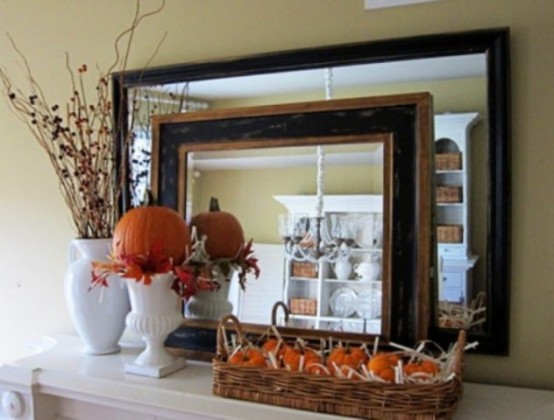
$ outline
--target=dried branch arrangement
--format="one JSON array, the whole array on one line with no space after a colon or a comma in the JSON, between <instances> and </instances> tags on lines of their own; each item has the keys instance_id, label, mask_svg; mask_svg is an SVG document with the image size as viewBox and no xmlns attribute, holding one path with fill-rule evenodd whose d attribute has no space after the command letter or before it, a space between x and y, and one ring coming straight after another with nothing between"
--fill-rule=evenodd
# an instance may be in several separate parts
<instances>
[{"instance_id":1,"label":"dried branch arrangement","mask_svg":"<svg viewBox=\"0 0 554 420\"><path fill-rule=\"evenodd\" d=\"M137 0L133 19L129 27L119 34L114 43L116 59L106 71L98 70L94 96L87 94L86 81L89 70L86 64L81 65L74 74L69 62L69 54L66 53L66 68L70 78L71 93L65 104L52 103L45 96L38 81L34 77L29 62L12 38L8 36L16 53L23 63L24 73L28 83L27 90L15 87L6 70L0 68L0 76L6 98L11 109L27 126L41 147L45 150L58 178L62 194L71 214L79 238L105 238L111 236L117 216L117 203L122 187L115 158L115 144L128 121L114 121L111 94L110 74L116 70L122 74L126 69L135 31L144 19L159 13L165 7L165 0L153 11L141 13L139 0ZM154 57L161 44L161 40L149 61Z\"/></svg>"}]
</instances>

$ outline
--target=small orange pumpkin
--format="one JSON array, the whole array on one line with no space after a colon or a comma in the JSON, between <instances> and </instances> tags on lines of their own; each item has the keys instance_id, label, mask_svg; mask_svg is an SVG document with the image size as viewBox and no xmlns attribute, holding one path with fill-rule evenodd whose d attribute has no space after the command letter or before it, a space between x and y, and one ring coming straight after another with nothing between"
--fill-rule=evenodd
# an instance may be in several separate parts
<instances>
[{"instance_id":1,"label":"small orange pumpkin","mask_svg":"<svg viewBox=\"0 0 554 420\"><path fill-rule=\"evenodd\" d=\"M235 258L241 250L245 243L243 229L237 218L229 212L220 211L217 199L212 197L210 201L210 207L208 212L201 212L191 218L191 227L196 227L199 239L206 235L205 249L212 259L225 258Z\"/></svg>"},{"instance_id":2,"label":"small orange pumpkin","mask_svg":"<svg viewBox=\"0 0 554 420\"><path fill-rule=\"evenodd\" d=\"M240 350L236 352L229 358L228 363L239 366L260 367L266 367L267 363L263 353L260 349L253 347L247 347L247 348Z\"/></svg>"},{"instance_id":3,"label":"small orange pumpkin","mask_svg":"<svg viewBox=\"0 0 554 420\"><path fill-rule=\"evenodd\" d=\"M185 259L191 247L190 231L184 219L175 211L167 207L146 205L129 210L116 224L113 235L113 249L116 257L121 257L127 255L146 255L151 249L154 243L161 241L166 256L172 259L173 265L181 264Z\"/></svg>"},{"instance_id":4,"label":"small orange pumpkin","mask_svg":"<svg viewBox=\"0 0 554 420\"><path fill-rule=\"evenodd\" d=\"M286 345L283 341L276 338L270 338L264 342L262 346L262 350L266 353L273 353L275 356L282 355L286 346Z\"/></svg>"},{"instance_id":5,"label":"small orange pumpkin","mask_svg":"<svg viewBox=\"0 0 554 420\"><path fill-rule=\"evenodd\" d=\"M331 351L327 359L327 366L331 373L335 373L335 366L340 369L344 366L347 366L353 369L358 369L360 365L366 362L368 358L368 355L362 347L352 347L348 344L345 346L339 345Z\"/></svg>"},{"instance_id":6,"label":"small orange pumpkin","mask_svg":"<svg viewBox=\"0 0 554 420\"><path fill-rule=\"evenodd\" d=\"M270 338L263 343L262 348L265 352L274 352L279 344L279 340L275 338Z\"/></svg>"},{"instance_id":7,"label":"small orange pumpkin","mask_svg":"<svg viewBox=\"0 0 554 420\"><path fill-rule=\"evenodd\" d=\"M307 348L303 348L298 346L290 346L285 349L282 359L284 366L293 371L301 371L300 367L302 362L302 371L305 371L308 367L314 363L321 363L322 361L321 357L315 350Z\"/></svg>"},{"instance_id":8,"label":"small orange pumpkin","mask_svg":"<svg viewBox=\"0 0 554 420\"><path fill-rule=\"evenodd\" d=\"M406 375L412 375L415 373L425 373L433 376L437 374L439 370L438 365L434 362L430 360L424 360L422 361L409 363L404 366L403 370Z\"/></svg>"},{"instance_id":9,"label":"small orange pumpkin","mask_svg":"<svg viewBox=\"0 0 554 420\"><path fill-rule=\"evenodd\" d=\"M395 373L394 368L398 363L400 361L400 357L396 354L392 353L379 353L370 358L370 359L367 363L367 367L370 372L374 374L388 382L395 382Z\"/></svg>"}]
</instances>

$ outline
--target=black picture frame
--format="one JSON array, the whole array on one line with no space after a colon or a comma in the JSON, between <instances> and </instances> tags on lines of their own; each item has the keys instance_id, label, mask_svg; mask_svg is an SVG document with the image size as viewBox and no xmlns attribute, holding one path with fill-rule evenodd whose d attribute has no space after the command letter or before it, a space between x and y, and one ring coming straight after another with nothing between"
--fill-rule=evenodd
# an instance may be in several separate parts
<instances>
[{"instance_id":1,"label":"black picture frame","mask_svg":"<svg viewBox=\"0 0 554 420\"><path fill-rule=\"evenodd\" d=\"M485 53L487 62L488 147L489 153L487 176L489 194L487 206L487 251L486 260L487 286L487 329L479 332L468 331L468 340L480 342L477 352L507 356L509 349L510 230L511 204L510 99L510 73L509 28L503 27L365 42L277 52L197 63L188 63L126 72L122 74L115 73L112 78L114 103L121 105L115 107L116 119L126 118L126 100L129 88L187 81L192 82L217 78L264 74L275 72L322 68L354 64L373 63L434 57L442 57L478 53ZM430 325L428 337L440 343L446 344L455 340L456 331ZM129 196L123 193L121 201L121 210L128 208ZM123 147L120 141L117 156L120 161Z\"/></svg>"}]
</instances>

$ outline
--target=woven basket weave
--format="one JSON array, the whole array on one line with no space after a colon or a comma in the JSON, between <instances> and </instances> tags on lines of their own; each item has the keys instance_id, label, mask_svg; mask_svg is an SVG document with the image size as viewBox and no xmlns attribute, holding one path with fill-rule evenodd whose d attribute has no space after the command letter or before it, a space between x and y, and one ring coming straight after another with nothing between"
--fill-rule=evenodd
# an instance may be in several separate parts
<instances>
[{"instance_id":1,"label":"woven basket weave","mask_svg":"<svg viewBox=\"0 0 554 420\"><path fill-rule=\"evenodd\" d=\"M290 313L294 314L311 315L316 315L317 311L317 299L301 298L290 298Z\"/></svg>"},{"instance_id":2,"label":"woven basket weave","mask_svg":"<svg viewBox=\"0 0 554 420\"><path fill-rule=\"evenodd\" d=\"M220 320L217 338L217 355L213 362L214 376L213 393L223 397L244 400L324 413L369 419L392 420L417 420L448 419L452 417L463 393L462 378L463 352L465 345L465 331L460 331L453 366L454 378L446 382L427 384L386 384L323 376L277 369L238 366L227 363L228 354L225 349L224 338L228 321L232 321L233 327L236 330L239 342L245 342L244 333L237 318L231 315Z\"/></svg>"},{"instance_id":3,"label":"woven basket weave","mask_svg":"<svg viewBox=\"0 0 554 420\"><path fill-rule=\"evenodd\" d=\"M436 186L436 201L439 203L460 203L463 201L462 194L462 188L458 186Z\"/></svg>"},{"instance_id":4,"label":"woven basket weave","mask_svg":"<svg viewBox=\"0 0 554 420\"><path fill-rule=\"evenodd\" d=\"M443 243L463 243L463 225L458 225L451 224L449 225L437 225L437 238L438 242Z\"/></svg>"},{"instance_id":5,"label":"woven basket weave","mask_svg":"<svg viewBox=\"0 0 554 420\"><path fill-rule=\"evenodd\" d=\"M302 262L293 262L292 265L292 276L295 277L307 278L316 279L318 276L318 268L317 264Z\"/></svg>"},{"instance_id":6,"label":"woven basket weave","mask_svg":"<svg viewBox=\"0 0 554 420\"><path fill-rule=\"evenodd\" d=\"M435 164L436 170L462 170L462 153L442 153L435 155Z\"/></svg>"}]
</instances>

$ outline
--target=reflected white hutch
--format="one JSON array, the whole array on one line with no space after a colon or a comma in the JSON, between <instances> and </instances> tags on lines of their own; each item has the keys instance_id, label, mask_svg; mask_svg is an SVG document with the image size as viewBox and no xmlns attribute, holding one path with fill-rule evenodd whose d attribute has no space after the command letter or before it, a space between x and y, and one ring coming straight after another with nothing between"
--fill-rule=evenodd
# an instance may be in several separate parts
<instances>
[{"instance_id":1,"label":"reflected white hutch","mask_svg":"<svg viewBox=\"0 0 554 420\"><path fill-rule=\"evenodd\" d=\"M295 326L336 331L363 332L380 335L381 328L382 288L379 270L375 270L376 274L372 279L359 280L355 274L354 267L363 261L381 267L382 245L382 225L383 199L382 195L362 195L325 195L323 203L323 213L325 226L332 226L332 218L336 215L346 215L352 224L353 243L349 248L350 252L349 263L352 267L346 276L336 275L335 264L322 260L314 264L296 262L285 258L285 274L284 299L291 309L290 326ZM317 199L315 195L274 196L274 198L285 206L289 214L314 216ZM309 275L297 274L294 269L300 264L313 265L313 272ZM295 309L295 302L302 302L301 309Z\"/></svg>"},{"instance_id":2,"label":"reflected white hutch","mask_svg":"<svg viewBox=\"0 0 554 420\"><path fill-rule=\"evenodd\" d=\"M437 226L439 266L439 299L452 302L467 303L472 295L472 271L479 257L471 252L470 227L470 159L471 130L480 121L478 113L455 113L436 115L434 119L435 125L435 151L437 155L435 174L435 182L437 194L436 218ZM453 158L450 162L445 164L441 158Z\"/></svg>"}]
</instances>

